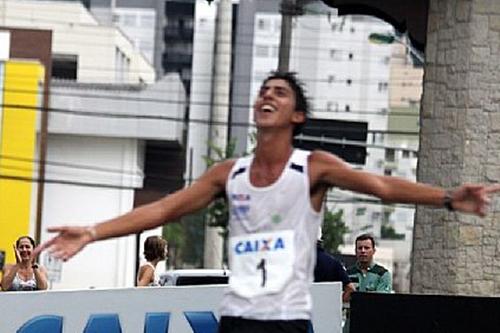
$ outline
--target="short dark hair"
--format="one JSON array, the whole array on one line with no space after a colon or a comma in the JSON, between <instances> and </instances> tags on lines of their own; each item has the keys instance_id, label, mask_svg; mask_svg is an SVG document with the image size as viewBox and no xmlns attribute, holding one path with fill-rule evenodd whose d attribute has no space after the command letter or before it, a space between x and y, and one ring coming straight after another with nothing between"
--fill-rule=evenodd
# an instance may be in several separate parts
<instances>
[{"instance_id":1,"label":"short dark hair","mask_svg":"<svg viewBox=\"0 0 500 333\"><path fill-rule=\"evenodd\" d=\"M290 72L272 71L264 80L261 87L265 85L268 81L276 79L280 79L285 81L289 84L293 91L295 95L295 111L303 112L305 116L305 120L303 123L295 125L293 132L293 136L300 134L307 120L310 115L310 104L309 99L306 95L304 84L297 76L295 72Z\"/></svg>"},{"instance_id":2,"label":"short dark hair","mask_svg":"<svg viewBox=\"0 0 500 333\"><path fill-rule=\"evenodd\" d=\"M36 243L34 239L32 237L25 235L26 236L22 236L17 239L15 245L16 243L16 248L19 247L19 244L22 239L28 239L33 247L33 248L36 247Z\"/></svg>"},{"instance_id":3,"label":"short dark hair","mask_svg":"<svg viewBox=\"0 0 500 333\"><path fill-rule=\"evenodd\" d=\"M159 236L148 236L144 243L144 255L147 261L152 261L156 259L165 259L165 247L167 244L166 240L165 240Z\"/></svg>"},{"instance_id":4,"label":"short dark hair","mask_svg":"<svg viewBox=\"0 0 500 333\"><path fill-rule=\"evenodd\" d=\"M372 246L375 250L375 242L374 237L370 234L366 233L358 236L355 241L355 248L356 246L358 241L370 240L372 244Z\"/></svg>"}]
</instances>

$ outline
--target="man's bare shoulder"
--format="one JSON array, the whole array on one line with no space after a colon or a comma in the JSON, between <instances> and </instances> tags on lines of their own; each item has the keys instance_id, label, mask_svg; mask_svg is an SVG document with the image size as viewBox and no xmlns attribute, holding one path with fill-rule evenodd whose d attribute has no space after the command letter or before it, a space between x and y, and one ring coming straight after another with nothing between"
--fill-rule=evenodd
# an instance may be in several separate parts
<instances>
[{"instance_id":1,"label":"man's bare shoulder","mask_svg":"<svg viewBox=\"0 0 500 333\"><path fill-rule=\"evenodd\" d=\"M335 185L338 181L338 177L343 177L344 173L351 168L346 162L337 156L328 152L320 150L314 150L309 156L308 162L309 166L309 173L312 186L323 185L329 187Z\"/></svg>"},{"instance_id":2,"label":"man's bare shoulder","mask_svg":"<svg viewBox=\"0 0 500 333\"><path fill-rule=\"evenodd\" d=\"M207 178L220 184L225 184L232 169L236 161L235 159L230 159L219 162L215 164L205 173L204 178Z\"/></svg>"},{"instance_id":3,"label":"man's bare shoulder","mask_svg":"<svg viewBox=\"0 0 500 333\"><path fill-rule=\"evenodd\" d=\"M309 165L313 168L324 166L329 166L338 167L343 166L347 167L347 163L343 160L337 156L331 153L321 150L313 150L309 156Z\"/></svg>"}]
</instances>

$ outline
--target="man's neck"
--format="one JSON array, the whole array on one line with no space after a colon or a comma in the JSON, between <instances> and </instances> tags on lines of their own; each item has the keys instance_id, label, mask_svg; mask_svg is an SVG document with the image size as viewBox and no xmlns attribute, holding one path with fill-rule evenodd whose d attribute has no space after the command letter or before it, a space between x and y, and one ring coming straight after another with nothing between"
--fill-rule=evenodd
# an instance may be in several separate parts
<instances>
[{"instance_id":1,"label":"man's neck","mask_svg":"<svg viewBox=\"0 0 500 333\"><path fill-rule=\"evenodd\" d=\"M288 160L293 150L293 147L290 136L285 136L280 133L265 133L259 132L257 139L257 145L255 151L255 160L260 164L272 165L275 164L286 163Z\"/></svg>"},{"instance_id":2,"label":"man's neck","mask_svg":"<svg viewBox=\"0 0 500 333\"><path fill-rule=\"evenodd\" d=\"M370 268L372 264L371 262L367 263L364 263L358 262L358 265L360 269L364 272L367 272L369 268Z\"/></svg>"}]
</instances>

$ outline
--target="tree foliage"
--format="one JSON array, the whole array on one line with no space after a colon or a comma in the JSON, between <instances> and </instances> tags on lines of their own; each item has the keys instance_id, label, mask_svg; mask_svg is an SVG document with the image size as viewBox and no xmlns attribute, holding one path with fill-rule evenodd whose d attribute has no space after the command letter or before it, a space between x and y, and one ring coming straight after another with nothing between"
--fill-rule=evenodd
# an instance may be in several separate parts
<instances>
[{"instance_id":1,"label":"tree foliage","mask_svg":"<svg viewBox=\"0 0 500 333\"><path fill-rule=\"evenodd\" d=\"M382 224L381 229L381 237L382 239L401 240L405 239L405 235L403 234L397 233L395 229L390 225Z\"/></svg>"},{"instance_id":2,"label":"tree foliage","mask_svg":"<svg viewBox=\"0 0 500 333\"><path fill-rule=\"evenodd\" d=\"M345 223L343 219L343 210L339 210L335 212L327 209L326 208L323 223L322 232L322 236L323 246L327 252L334 253L339 253L339 247L344 244L344 236L349 230Z\"/></svg>"},{"instance_id":3,"label":"tree foliage","mask_svg":"<svg viewBox=\"0 0 500 333\"><path fill-rule=\"evenodd\" d=\"M207 224L212 227L220 227L222 230L222 237L226 238L228 231L229 212L226 197L222 197L216 199L207 209ZM212 156L204 156L207 166L210 167L216 163L227 159L235 157L236 140L231 140L227 145L225 150L216 146L210 142L208 144L213 153Z\"/></svg>"}]
</instances>

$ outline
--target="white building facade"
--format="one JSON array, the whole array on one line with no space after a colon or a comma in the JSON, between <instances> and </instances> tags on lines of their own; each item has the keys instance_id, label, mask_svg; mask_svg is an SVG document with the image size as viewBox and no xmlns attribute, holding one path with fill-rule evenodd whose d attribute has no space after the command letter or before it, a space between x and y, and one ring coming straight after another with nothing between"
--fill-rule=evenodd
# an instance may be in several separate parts
<instances>
[{"instance_id":1,"label":"white building facade","mask_svg":"<svg viewBox=\"0 0 500 333\"><path fill-rule=\"evenodd\" d=\"M294 24L290 67L306 84L307 91L312 100L313 118L367 122L369 131L366 163L355 167L380 174L384 173L385 150L383 148L386 142L384 132L386 132L389 106L389 65L392 48L369 43L368 35L373 32L385 33L393 30L392 26L382 21L369 17L358 16L334 17L305 15L294 19ZM258 13L255 18L253 62L251 96L255 97L262 80L269 72L277 67L281 16L273 13ZM383 208L378 204L358 203L358 198L370 199L349 193L335 190L329 194L329 207L333 209L343 209L350 232L346 240L351 241L354 235L367 231L380 237L380 229L383 218ZM248 121L252 121L250 110Z\"/></svg>"}]
</instances>

